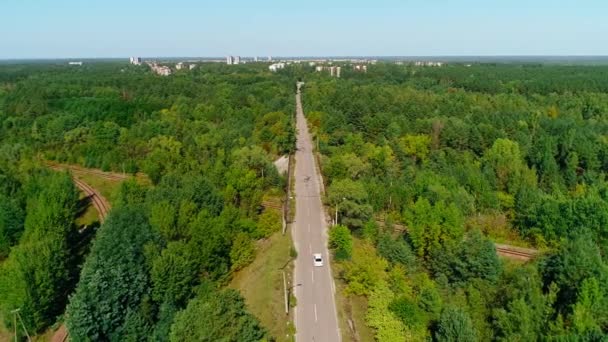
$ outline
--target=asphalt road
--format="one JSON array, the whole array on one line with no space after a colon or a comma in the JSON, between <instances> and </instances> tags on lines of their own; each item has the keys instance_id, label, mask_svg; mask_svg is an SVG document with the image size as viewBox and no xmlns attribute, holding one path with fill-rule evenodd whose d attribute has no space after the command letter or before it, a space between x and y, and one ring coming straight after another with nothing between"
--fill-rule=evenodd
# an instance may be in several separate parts
<instances>
[{"instance_id":1,"label":"asphalt road","mask_svg":"<svg viewBox=\"0 0 608 342\"><path fill-rule=\"evenodd\" d=\"M296 208L295 221L292 227L294 241L298 254L295 264L295 284L302 284L295 287L295 294L298 302L295 310L296 338L297 342L312 341L319 342L323 341L334 342L341 341L337 318L334 296L335 289L331 273L329 255L327 247L327 225L320 195L321 178L316 171L315 161L312 151L313 146L301 105L300 93L296 94L297 116L297 150L295 156L295 194ZM322 253L325 265L321 267L313 267L313 253Z\"/></svg>"}]
</instances>

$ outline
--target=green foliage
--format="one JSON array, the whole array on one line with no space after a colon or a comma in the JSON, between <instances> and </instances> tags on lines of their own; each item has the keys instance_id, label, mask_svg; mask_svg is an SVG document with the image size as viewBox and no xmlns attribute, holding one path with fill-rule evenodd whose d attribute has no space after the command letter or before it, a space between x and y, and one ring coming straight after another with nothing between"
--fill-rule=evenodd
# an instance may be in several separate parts
<instances>
[{"instance_id":1,"label":"green foliage","mask_svg":"<svg viewBox=\"0 0 608 342\"><path fill-rule=\"evenodd\" d=\"M342 276L348 285L346 289L347 293L358 295L368 295L376 285L386 277L385 271L389 264L383 259L377 256L373 247L367 243L363 243L355 248L354 248L352 257L350 261L344 263L344 270Z\"/></svg>"},{"instance_id":2,"label":"green foliage","mask_svg":"<svg viewBox=\"0 0 608 342\"><path fill-rule=\"evenodd\" d=\"M389 234L383 234L378 241L377 248L378 254L393 264L399 263L405 266L413 266L415 263L415 256L412 251L410 246L406 242L404 239L400 238L395 239L391 238Z\"/></svg>"},{"instance_id":3,"label":"green foliage","mask_svg":"<svg viewBox=\"0 0 608 342\"><path fill-rule=\"evenodd\" d=\"M380 280L374 287L370 294L368 304L368 311L366 317L366 324L375 330L375 336L377 341L403 341L406 336L406 329L404 325L389 309L390 304L394 297L394 295L390 290L386 282Z\"/></svg>"},{"instance_id":4,"label":"green foliage","mask_svg":"<svg viewBox=\"0 0 608 342\"><path fill-rule=\"evenodd\" d=\"M558 251L547 258L541 265L545 286L549 286L554 283L558 290L556 303L558 312L567 313L569 306L575 304L578 296L582 293L582 287L585 283L587 287L586 292L590 291L590 279L595 279L601 282L608 281L608 266L603 261L598 248L589 237L579 237L569 241Z\"/></svg>"},{"instance_id":5,"label":"green foliage","mask_svg":"<svg viewBox=\"0 0 608 342\"><path fill-rule=\"evenodd\" d=\"M281 229L281 215L278 211L274 210L266 210L258 217L258 221L256 225L256 230L252 237L257 238L266 238L273 234Z\"/></svg>"},{"instance_id":6,"label":"green foliage","mask_svg":"<svg viewBox=\"0 0 608 342\"><path fill-rule=\"evenodd\" d=\"M602 327L608 323L608 300L605 289L601 289L598 281L594 278L588 278L583 281L577 300L572 310L572 318L574 329L578 334L595 333L602 333Z\"/></svg>"},{"instance_id":7,"label":"green foliage","mask_svg":"<svg viewBox=\"0 0 608 342\"><path fill-rule=\"evenodd\" d=\"M264 339L266 333L257 320L247 311L242 297L234 290L223 290L218 292L212 291L200 294L188 304L187 308L177 314L169 336L169 341L183 341L190 340L215 342L216 341L260 341Z\"/></svg>"},{"instance_id":8,"label":"green foliage","mask_svg":"<svg viewBox=\"0 0 608 342\"><path fill-rule=\"evenodd\" d=\"M71 296L66 315L66 323L72 339L79 340L104 340L122 338L121 328L127 319L125 313L131 310L137 312L150 288L149 268L145 255L144 247L156 238L142 209L137 207L124 207L114 209L98 232L90 254L83 267L79 284L75 293Z\"/></svg>"},{"instance_id":9,"label":"green foliage","mask_svg":"<svg viewBox=\"0 0 608 342\"><path fill-rule=\"evenodd\" d=\"M352 255L353 244L352 237L350 231L347 226L340 225L336 225L331 227L329 233L329 247L334 250L336 260L349 260Z\"/></svg>"},{"instance_id":10,"label":"green foliage","mask_svg":"<svg viewBox=\"0 0 608 342\"><path fill-rule=\"evenodd\" d=\"M253 261L255 257L255 249L253 243L250 239L247 234L243 233L238 233L235 238L230 252L230 258L233 270L238 270L244 267Z\"/></svg>"},{"instance_id":11,"label":"green foliage","mask_svg":"<svg viewBox=\"0 0 608 342\"><path fill-rule=\"evenodd\" d=\"M454 204L447 205L443 202L439 202L433 206L426 198L422 197L415 202L411 209L406 211L405 216L409 229L409 236L416 251L419 256L424 256L429 254L445 245L453 244L462 238L463 230L463 219L461 214Z\"/></svg>"},{"instance_id":12,"label":"green foliage","mask_svg":"<svg viewBox=\"0 0 608 342\"><path fill-rule=\"evenodd\" d=\"M192 252L184 242L170 242L165 249L162 250L161 254L155 257L152 262L152 266L150 272L150 277L152 285L152 298L159 303L170 303L178 307L184 306L191 295L192 289L197 282L198 278L198 266L195 261L195 259L191 254Z\"/></svg>"},{"instance_id":13,"label":"green foliage","mask_svg":"<svg viewBox=\"0 0 608 342\"><path fill-rule=\"evenodd\" d=\"M435 337L438 342L474 342L478 340L469 315L461 309L448 307L443 311L439 320L438 327Z\"/></svg>"},{"instance_id":14,"label":"green foliage","mask_svg":"<svg viewBox=\"0 0 608 342\"><path fill-rule=\"evenodd\" d=\"M427 135L406 135L398 141L400 150L406 155L413 158L415 162L419 161L424 163L427 159L430 152L431 137Z\"/></svg>"},{"instance_id":15,"label":"green foliage","mask_svg":"<svg viewBox=\"0 0 608 342\"><path fill-rule=\"evenodd\" d=\"M432 256L430 266L436 277L445 276L452 283L465 284L475 278L495 282L500 274L502 266L499 260L493 243L482 235L479 231L474 231L466 235L465 239L454 246L441 250L436 250Z\"/></svg>"},{"instance_id":16,"label":"green foliage","mask_svg":"<svg viewBox=\"0 0 608 342\"><path fill-rule=\"evenodd\" d=\"M8 259L1 265L0 280L0 309L4 318L8 320L11 316L10 311L20 308L25 325L29 330L37 332L52 324L61 311L72 288L76 270L71 254L72 250L70 246L75 232L73 225L78 199L78 195L68 174L40 174L33 181L39 184L44 184L45 188L33 188L28 201L24 232L19 244L12 249Z\"/></svg>"},{"instance_id":17,"label":"green foliage","mask_svg":"<svg viewBox=\"0 0 608 342\"><path fill-rule=\"evenodd\" d=\"M363 226L366 221L371 217L372 209L370 205L366 204L367 198L367 194L362 183L347 179L343 179L332 182L328 189L328 200L330 205L338 210L338 219L340 223L351 228L359 228Z\"/></svg>"}]
</instances>

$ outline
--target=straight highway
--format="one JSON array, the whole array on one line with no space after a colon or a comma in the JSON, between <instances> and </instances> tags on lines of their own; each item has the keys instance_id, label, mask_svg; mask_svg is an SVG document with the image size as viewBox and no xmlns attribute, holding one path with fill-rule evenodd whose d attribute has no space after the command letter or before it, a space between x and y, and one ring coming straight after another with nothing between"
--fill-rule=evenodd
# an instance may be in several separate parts
<instances>
[{"instance_id":1,"label":"straight highway","mask_svg":"<svg viewBox=\"0 0 608 342\"><path fill-rule=\"evenodd\" d=\"M337 342L341 340L336 311L334 296L335 287L331 273L329 253L327 247L327 223L321 199L321 178L317 171L311 138L303 111L301 101L300 86L296 95L297 141L297 148L295 156L295 194L296 208L295 221L292 227L292 233L298 254L295 263L295 284L301 284L295 287L295 292L297 303L295 310L296 340L300 342ZM313 266L313 253L321 253L325 264L321 267Z\"/></svg>"}]
</instances>

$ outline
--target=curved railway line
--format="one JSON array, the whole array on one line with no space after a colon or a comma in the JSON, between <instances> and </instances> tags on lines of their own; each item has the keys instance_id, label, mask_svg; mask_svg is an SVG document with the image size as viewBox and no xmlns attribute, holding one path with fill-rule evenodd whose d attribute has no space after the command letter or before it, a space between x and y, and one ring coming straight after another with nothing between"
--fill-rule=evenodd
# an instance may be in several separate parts
<instances>
[{"instance_id":1,"label":"curved railway line","mask_svg":"<svg viewBox=\"0 0 608 342\"><path fill-rule=\"evenodd\" d=\"M73 181L78 188L84 192L91 201L93 205L98 212L100 221L102 224L111 207L107 201L99 192L83 181L73 177Z\"/></svg>"},{"instance_id":2,"label":"curved railway line","mask_svg":"<svg viewBox=\"0 0 608 342\"><path fill-rule=\"evenodd\" d=\"M74 183L80 190L84 192L98 212L100 223L103 223L111 208L111 206L107 200L95 189L85 182L74 177L72 177ZM68 340L69 336L66 326L63 323L54 334L51 339L52 342L64 342ZM62 171L66 168L55 166L50 166L52 169ZM70 169L73 174L78 174L78 172L72 169ZM81 173L95 174L91 172L83 172Z\"/></svg>"}]
</instances>

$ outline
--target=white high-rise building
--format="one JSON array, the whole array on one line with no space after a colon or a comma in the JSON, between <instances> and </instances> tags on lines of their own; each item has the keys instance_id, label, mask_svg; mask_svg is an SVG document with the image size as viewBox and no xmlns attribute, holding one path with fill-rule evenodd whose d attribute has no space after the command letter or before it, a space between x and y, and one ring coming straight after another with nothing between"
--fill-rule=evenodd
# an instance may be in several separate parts
<instances>
[{"instance_id":1,"label":"white high-rise building","mask_svg":"<svg viewBox=\"0 0 608 342\"><path fill-rule=\"evenodd\" d=\"M233 64L240 64L240 56L234 56L233 59Z\"/></svg>"},{"instance_id":2,"label":"white high-rise building","mask_svg":"<svg viewBox=\"0 0 608 342\"><path fill-rule=\"evenodd\" d=\"M258 58L256 55L254 58L254 62L258 62Z\"/></svg>"},{"instance_id":3,"label":"white high-rise building","mask_svg":"<svg viewBox=\"0 0 608 342\"><path fill-rule=\"evenodd\" d=\"M140 65L142 64L142 60L141 57L130 57L129 60L130 63L134 65Z\"/></svg>"},{"instance_id":4,"label":"white high-rise building","mask_svg":"<svg viewBox=\"0 0 608 342\"><path fill-rule=\"evenodd\" d=\"M268 56L268 62L271 62L272 61L272 57L270 56Z\"/></svg>"},{"instance_id":5,"label":"white high-rise building","mask_svg":"<svg viewBox=\"0 0 608 342\"><path fill-rule=\"evenodd\" d=\"M226 59L226 64L228 65L232 65L234 61L234 57L232 56L227 56Z\"/></svg>"}]
</instances>

